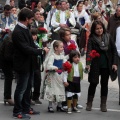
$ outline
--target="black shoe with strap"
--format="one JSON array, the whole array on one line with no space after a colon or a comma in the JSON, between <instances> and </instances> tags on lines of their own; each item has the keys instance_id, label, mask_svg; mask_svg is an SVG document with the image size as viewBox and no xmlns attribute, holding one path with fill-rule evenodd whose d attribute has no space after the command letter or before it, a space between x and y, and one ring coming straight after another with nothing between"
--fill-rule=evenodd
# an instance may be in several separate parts
<instances>
[{"instance_id":1,"label":"black shoe with strap","mask_svg":"<svg viewBox=\"0 0 120 120\"><path fill-rule=\"evenodd\" d=\"M61 107L57 106L56 110L57 108L57 111L63 112L66 112L65 109L64 109Z\"/></svg>"}]
</instances>

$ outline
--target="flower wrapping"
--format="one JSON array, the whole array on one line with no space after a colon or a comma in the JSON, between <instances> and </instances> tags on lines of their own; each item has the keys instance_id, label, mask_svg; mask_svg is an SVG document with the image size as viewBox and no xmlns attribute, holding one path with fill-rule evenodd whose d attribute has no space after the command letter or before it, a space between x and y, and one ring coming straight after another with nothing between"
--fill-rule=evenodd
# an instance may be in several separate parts
<instances>
[{"instance_id":1,"label":"flower wrapping","mask_svg":"<svg viewBox=\"0 0 120 120\"><path fill-rule=\"evenodd\" d=\"M46 36L47 33L47 30L43 27L38 27L38 35L37 35L39 39L39 45L41 49L42 47L43 38Z\"/></svg>"},{"instance_id":2,"label":"flower wrapping","mask_svg":"<svg viewBox=\"0 0 120 120\"><path fill-rule=\"evenodd\" d=\"M76 50L76 45L75 44L71 44L68 46L68 50Z\"/></svg>"},{"instance_id":3,"label":"flower wrapping","mask_svg":"<svg viewBox=\"0 0 120 120\"><path fill-rule=\"evenodd\" d=\"M68 72L69 74L71 72L72 66L70 63L71 62L65 61L67 62L63 63L63 70Z\"/></svg>"}]
</instances>

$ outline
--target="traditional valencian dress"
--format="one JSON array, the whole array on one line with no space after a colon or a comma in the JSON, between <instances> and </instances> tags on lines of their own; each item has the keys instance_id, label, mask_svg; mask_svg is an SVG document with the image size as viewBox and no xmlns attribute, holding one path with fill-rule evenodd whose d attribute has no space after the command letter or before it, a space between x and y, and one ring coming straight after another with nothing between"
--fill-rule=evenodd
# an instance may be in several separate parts
<instances>
[{"instance_id":1,"label":"traditional valencian dress","mask_svg":"<svg viewBox=\"0 0 120 120\"><path fill-rule=\"evenodd\" d=\"M81 89L80 82L83 78L83 68L84 70L83 65L80 61L78 64L72 63L72 68L70 73L69 74L66 72L64 72L64 82L68 82L69 84L70 85L66 87L66 89L67 97L71 97L76 94L80 97L81 93Z\"/></svg>"},{"instance_id":2,"label":"traditional valencian dress","mask_svg":"<svg viewBox=\"0 0 120 120\"><path fill-rule=\"evenodd\" d=\"M81 26L84 26L86 23L85 29L82 29L81 31L80 38L78 44L78 45L80 49L85 48L85 47L87 44L89 33L89 23L91 22L90 19L90 18L87 12L83 9L80 13L76 10L75 12L74 10L74 15L77 23Z\"/></svg>"},{"instance_id":3,"label":"traditional valencian dress","mask_svg":"<svg viewBox=\"0 0 120 120\"><path fill-rule=\"evenodd\" d=\"M46 88L45 86L44 98L45 100L58 102L65 101L65 88L63 84L63 76L62 67L63 63L67 60L63 59L66 58L62 55L58 55L54 53L49 57L49 58L47 66L47 76L45 82ZM59 70L59 72L55 72L55 68L58 68Z\"/></svg>"}]
</instances>

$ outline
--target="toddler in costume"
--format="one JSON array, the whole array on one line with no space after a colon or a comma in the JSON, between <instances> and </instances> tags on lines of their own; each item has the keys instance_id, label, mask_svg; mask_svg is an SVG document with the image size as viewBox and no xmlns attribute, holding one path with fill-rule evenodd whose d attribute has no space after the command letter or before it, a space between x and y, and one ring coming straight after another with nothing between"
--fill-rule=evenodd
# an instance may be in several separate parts
<instances>
[{"instance_id":1,"label":"toddler in costume","mask_svg":"<svg viewBox=\"0 0 120 120\"><path fill-rule=\"evenodd\" d=\"M65 101L65 88L63 82L63 75L62 66L65 61L66 61L64 55L60 54L62 53L64 48L63 49L63 44L62 42L58 40L54 40L51 44L50 50L48 55L46 59L44 64L46 65L45 67L45 71L47 71L46 79L45 80L44 95L44 99L49 101L48 110L48 112L54 112L52 105L53 102L57 102L58 103L57 110L58 111L63 111L61 112L65 111L62 109L61 102L64 101Z\"/></svg>"},{"instance_id":2,"label":"toddler in costume","mask_svg":"<svg viewBox=\"0 0 120 120\"><path fill-rule=\"evenodd\" d=\"M83 79L83 65L80 61L80 55L78 51L74 50L69 54L69 58L71 65L72 63L72 68L70 72L71 73L69 73L65 71L64 74L64 85L66 88L67 100L67 104L68 108L67 113L72 113L72 105L70 104L73 104L73 111L76 112L80 112L79 108L78 110L76 106L77 105L78 97L80 97L81 93L80 94L81 90L80 83L81 79Z\"/></svg>"}]
</instances>

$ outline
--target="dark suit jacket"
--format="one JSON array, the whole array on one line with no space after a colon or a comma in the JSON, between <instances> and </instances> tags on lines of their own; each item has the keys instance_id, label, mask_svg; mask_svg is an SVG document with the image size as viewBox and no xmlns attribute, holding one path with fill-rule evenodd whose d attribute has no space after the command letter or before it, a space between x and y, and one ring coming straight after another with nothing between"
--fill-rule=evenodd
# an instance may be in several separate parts
<instances>
[{"instance_id":1,"label":"dark suit jacket","mask_svg":"<svg viewBox=\"0 0 120 120\"><path fill-rule=\"evenodd\" d=\"M31 28L38 28L39 25L39 27L43 27L44 26L44 22L42 22L38 21L38 26L37 26L36 22L34 21L36 20L34 20L31 26Z\"/></svg>"}]
</instances>

